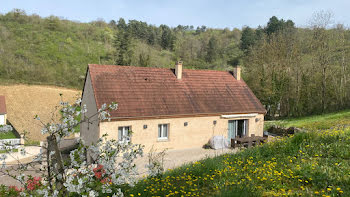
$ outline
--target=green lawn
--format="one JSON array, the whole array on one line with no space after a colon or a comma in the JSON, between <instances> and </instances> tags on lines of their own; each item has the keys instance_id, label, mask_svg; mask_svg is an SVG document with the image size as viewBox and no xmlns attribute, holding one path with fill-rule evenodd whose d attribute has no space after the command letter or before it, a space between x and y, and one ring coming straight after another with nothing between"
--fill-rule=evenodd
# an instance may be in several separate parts
<instances>
[{"instance_id":1,"label":"green lawn","mask_svg":"<svg viewBox=\"0 0 350 197\"><path fill-rule=\"evenodd\" d=\"M28 140L25 140L24 146L39 146L40 145L40 141L27 139Z\"/></svg>"},{"instance_id":2,"label":"green lawn","mask_svg":"<svg viewBox=\"0 0 350 197\"><path fill-rule=\"evenodd\" d=\"M274 125L278 125L286 128L291 127L295 127L309 129L327 129L343 125L350 125L350 110L345 110L339 112L320 115L308 116L309 117L294 118L282 120L274 121L265 121L265 130L269 128L270 126Z\"/></svg>"},{"instance_id":3,"label":"green lawn","mask_svg":"<svg viewBox=\"0 0 350 197\"><path fill-rule=\"evenodd\" d=\"M3 153L9 153L9 150L0 150L0 154ZM12 152L18 152L18 149L13 149Z\"/></svg>"},{"instance_id":4,"label":"green lawn","mask_svg":"<svg viewBox=\"0 0 350 197\"><path fill-rule=\"evenodd\" d=\"M10 131L11 132L0 133L0 139L10 139L17 138L14 133Z\"/></svg>"},{"instance_id":5,"label":"green lawn","mask_svg":"<svg viewBox=\"0 0 350 197\"><path fill-rule=\"evenodd\" d=\"M10 132L0 133L0 139L12 139L17 138L13 132L12 131L8 131ZM7 151L5 150L0 150L0 153L7 153ZM19 149L14 149L13 152L17 152L18 150Z\"/></svg>"},{"instance_id":6,"label":"green lawn","mask_svg":"<svg viewBox=\"0 0 350 197\"><path fill-rule=\"evenodd\" d=\"M164 175L156 178L150 178L139 181L135 187L127 188L127 196L239 196L350 196L350 129L345 130L329 130L298 133L293 136L282 138L258 147L247 149L236 154L228 154L191 163L175 169L167 171Z\"/></svg>"}]
</instances>

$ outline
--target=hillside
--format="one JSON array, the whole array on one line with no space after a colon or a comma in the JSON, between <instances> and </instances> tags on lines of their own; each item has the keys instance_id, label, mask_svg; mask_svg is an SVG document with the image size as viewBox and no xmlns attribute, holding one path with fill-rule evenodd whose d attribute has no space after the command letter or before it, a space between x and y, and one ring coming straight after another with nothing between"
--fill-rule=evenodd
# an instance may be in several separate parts
<instances>
[{"instance_id":1,"label":"hillside","mask_svg":"<svg viewBox=\"0 0 350 197\"><path fill-rule=\"evenodd\" d=\"M8 115L8 119L17 130L20 134L21 133L26 130L28 133L27 137L31 139L36 141L41 140L45 140L45 137L41 134L41 130L42 126L39 121L34 119L35 115L39 116L42 122L46 123L51 120L52 117L56 120L61 116L56 116L52 116L54 112L56 112L55 115L59 115L55 109L55 107L59 105L61 100L60 93L62 94L63 101L74 102L76 98L81 97L81 91L70 89L51 86L25 85L12 85L6 86L0 85L0 94L5 95L6 99L7 109Z\"/></svg>"},{"instance_id":2,"label":"hillside","mask_svg":"<svg viewBox=\"0 0 350 197\"><path fill-rule=\"evenodd\" d=\"M141 21L133 20L126 21L122 18L107 22L100 20L84 23L62 19L54 16L44 18L37 15L27 15L24 11L16 9L8 13L0 14L0 84L45 84L78 89L82 88L88 63L101 64L110 64L172 68L177 60L182 60L186 69L201 69L232 70L234 66L242 65L242 77L262 103L267 109L267 119L273 119L277 117L298 117L337 111L350 108L350 30L343 24L334 25L315 20L312 26L300 28L295 26L294 22L290 20L279 19L273 15L266 24L254 29L247 26L241 29L233 28L217 29L204 26L197 27L180 25L173 27L165 25L154 26Z\"/></svg>"},{"instance_id":3,"label":"hillside","mask_svg":"<svg viewBox=\"0 0 350 197\"><path fill-rule=\"evenodd\" d=\"M43 18L37 15L27 15L24 11L16 9L11 12L0 15L0 83L14 84L12 83L43 84L78 88L82 87L85 74L88 64L112 64L161 67L172 67L176 60L183 59L187 68L218 69L229 69L228 60L240 55L239 44L240 33L238 29L233 30L211 29L205 27L195 30L194 27L182 26L171 28L165 25L158 26L150 25L141 21L131 20L127 23L121 18L118 22L112 21L108 23L99 20L88 23L83 23L61 19L54 16ZM213 58L209 61L205 60L208 53L213 53ZM211 48L207 50L210 41Z\"/></svg>"},{"instance_id":4,"label":"hillside","mask_svg":"<svg viewBox=\"0 0 350 197\"><path fill-rule=\"evenodd\" d=\"M78 23L65 20L61 20L56 17L52 17L45 19L35 15L27 16L19 11L8 14L0 17L0 82L15 83L42 84L46 84L70 87L81 87L83 83L84 75L88 63L99 63L99 58L106 55L110 47L108 43L104 42L104 28L90 24Z\"/></svg>"}]
</instances>

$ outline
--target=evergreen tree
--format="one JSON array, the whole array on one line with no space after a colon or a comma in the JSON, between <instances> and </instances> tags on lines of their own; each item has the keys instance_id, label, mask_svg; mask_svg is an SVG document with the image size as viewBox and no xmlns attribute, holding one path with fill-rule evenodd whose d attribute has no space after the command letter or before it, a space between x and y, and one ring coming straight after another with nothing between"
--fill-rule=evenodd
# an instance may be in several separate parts
<instances>
[{"instance_id":1,"label":"evergreen tree","mask_svg":"<svg viewBox=\"0 0 350 197\"><path fill-rule=\"evenodd\" d=\"M213 36L212 36L209 41L208 43L206 59L207 62L210 63L214 62L217 58L218 54L218 46L217 39Z\"/></svg>"},{"instance_id":2,"label":"evergreen tree","mask_svg":"<svg viewBox=\"0 0 350 197\"><path fill-rule=\"evenodd\" d=\"M127 25L124 19L122 18L121 17L118 21L117 26L118 30L120 30L127 31Z\"/></svg>"},{"instance_id":3,"label":"evergreen tree","mask_svg":"<svg viewBox=\"0 0 350 197\"><path fill-rule=\"evenodd\" d=\"M162 31L161 40L160 46L161 45L163 49L172 49L173 40L172 35L171 29L166 25L161 25L160 27Z\"/></svg>"},{"instance_id":4,"label":"evergreen tree","mask_svg":"<svg viewBox=\"0 0 350 197\"><path fill-rule=\"evenodd\" d=\"M117 24L115 20L111 20L108 25L112 28L115 29L117 28Z\"/></svg>"},{"instance_id":5,"label":"evergreen tree","mask_svg":"<svg viewBox=\"0 0 350 197\"><path fill-rule=\"evenodd\" d=\"M130 65L132 56L131 43L131 39L129 34L127 30L128 30L127 26L128 27L123 18L120 18L117 25L118 30L115 36L114 45L116 51L115 58L115 63L118 65Z\"/></svg>"},{"instance_id":6,"label":"evergreen tree","mask_svg":"<svg viewBox=\"0 0 350 197\"><path fill-rule=\"evenodd\" d=\"M274 16L270 18L265 29L266 34L270 35L275 32L276 32L281 29L282 29L283 24L283 20L281 21L275 16Z\"/></svg>"},{"instance_id":7,"label":"evergreen tree","mask_svg":"<svg viewBox=\"0 0 350 197\"><path fill-rule=\"evenodd\" d=\"M156 43L156 33L154 29L152 28L151 28L149 33L148 36L147 40L148 44L153 45L157 44Z\"/></svg>"},{"instance_id":8,"label":"evergreen tree","mask_svg":"<svg viewBox=\"0 0 350 197\"><path fill-rule=\"evenodd\" d=\"M240 47L244 52L248 52L250 48L251 47L256 43L257 37L253 29L248 26L243 29L241 39L241 43Z\"/></svg>"},{"instance_id":9,"label":"evergreen tree","mask_svg":"<svg viewBox=\"0 0 350 197\"><path fill-rule=\"evenodd\" d=\"M279 20L276 16L274 16L270 18L265 29L266 34L271 35L271 34L279 31L288 29L289 30L294 28L294 22L290 20L284 21L283 19Z\"/></svg>"}]
</instances>

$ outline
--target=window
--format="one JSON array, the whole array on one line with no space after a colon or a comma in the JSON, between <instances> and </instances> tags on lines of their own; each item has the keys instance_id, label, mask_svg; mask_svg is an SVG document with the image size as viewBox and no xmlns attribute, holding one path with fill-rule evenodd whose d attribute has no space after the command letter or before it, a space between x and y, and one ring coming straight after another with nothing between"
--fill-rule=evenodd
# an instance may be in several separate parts
<instances>
[{"instance_id":1,"label":"window","mask_svg":"<svg viewBox=\"0 0 350 197\"><path fill-rule=\"evenodd\" d=\"M124 142L129 142L130 140L130 130L131 132L130 126L124 126L122 127L118 127L118 140Z\"/></svg>"},{"instance_id":2,"label":"window","mask_svg":"<svg viewBox=\"0 0 350 197\"><path fill-rule=\"evenodd\" d=\"M159 124L158 127L158 139L161 140L167 140L168 138L169 133L168 130L168 124Z\"/></svg>"}]
</instances>

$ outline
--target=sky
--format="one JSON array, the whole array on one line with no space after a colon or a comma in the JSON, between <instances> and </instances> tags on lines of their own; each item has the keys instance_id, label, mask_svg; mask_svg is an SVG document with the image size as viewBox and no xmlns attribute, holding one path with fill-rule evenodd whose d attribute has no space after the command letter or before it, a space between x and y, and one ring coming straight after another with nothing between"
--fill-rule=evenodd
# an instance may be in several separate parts
<instances>
[{"instance_id":1,"label":"sky","mask_svg":"<svg viewBox=\"0 0 350 197\"><path fill-rule=\"evenodd\" d=\"M178 25L192 25L195 27L204 25L208 27L217 28L241 28L244 26L256 27L259 25L264 26L272 15L280 18L293 20L297 26L302 27L309 26L313 13L324 11L329 11L333 13L333 19L334 23L341 23L347 26L350 24L350 0L230 0L142 0L43 0L0 0L0 13L4 14L16 8L25 10L27 14L37 14L43 17L54 15L66 19L83 22L90 22L98 19L102 19L108 22L113 19L117 21L121 17L127 20L133 19L143 21L155 25L165 24L175 28Z\"/></svg>"}]
</instances>

